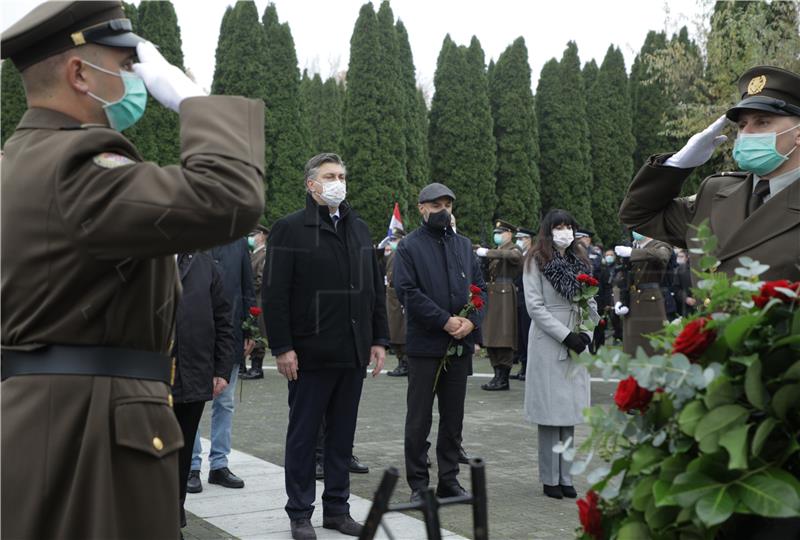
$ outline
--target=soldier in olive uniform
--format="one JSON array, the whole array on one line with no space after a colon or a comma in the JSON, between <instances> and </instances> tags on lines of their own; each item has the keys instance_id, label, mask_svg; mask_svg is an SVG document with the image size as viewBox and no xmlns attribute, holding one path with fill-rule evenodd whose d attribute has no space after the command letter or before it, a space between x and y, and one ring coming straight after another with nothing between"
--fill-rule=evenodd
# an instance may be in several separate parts
<instances>
[{"instance_id":1,"label":"soldier in olive uniform","mask_svg":"<svg viewBox=\"0 0 800 540\"><path fill-rule=\"evenodd\" d=\"M742 75L738 84L741 100L704 131L693 136L678 153L652 156L634 178L620 209L620 220L628 227L681 248L697 248L694 227L707 220L719 243L715 253L719 262L718 271L733 276L741 257L747 256L770 266L760 277L766 280L787 279L793 281L800 280L800 125L800 75L777 67L757 66ZM733 156L742 172L725 172L711 175L702 182L694 196L678 197L683 183L693 170L707 161L727 137L721 133L729 119L736 124L739 132L733 148Z\"/></svg>"},{"instance_id":2,"label":"soldier in olive uniform","mask_svg":"<svg viewBox=\"0 0 800 540\"><path fill-rule=\"evenodd\" d=\"M21 72L29 108L5 145L2 170L2 537L18 539L67 538L179 538L178 450L185 443L171 406L169 349L180 287L174 254L224 243L251 230L263 210L263 102L231 96L208 96L178 68L167 63L154 46L133 34L119 2L46 2L38 6L2 34L2 52ZM146 161L121 132L142 115L148 94L180 115L182 165L163 167Z\"/></svg>"},{"instance_id":3,"label":"soldier in olive uniform","mask_svg":"<svg viewBox=\"0 0 800 540\"><path fill-rule=\"evenodd\" d=\"M493 240L498 249L476 248L476 255L488 259L487 283L488 293L487 311L483 328L483 344L486 348L494 371L494 376L489 383L483 384L481 388L488 391L509 390L509 377L513 361L514 352L517 348L517 296L514 281L522 272L523 253L513 240L513 233L517 228L502 220L497 220L495 224Z\"/></svg>"},{"instance_id":4,"label":"soldier in olive uniform","mask_svg":"<svg viewBox=\"0 0 800 540\"><path fill-rule=\"evenodd\" d=\"M666 243L643 236L637 232L633 232L634 241L633 246L617 246L614 251L619 257L629 260L627 279L627 294L623 294L620 302L615 303L615 313L623 317L623 351L634 356L638 347L642 347L649 356L655 353L645 335L659 331L667 320L663 296L660 285L672 253L672 247Z\"/></svg>"},{"instance_id":5,"label":"soldier in olive uniform","mask_svg":"<svg viewBox=\"0 0 800 540\"><path fill-rule=\"evenodd\" d=\"M251 265L254 289L257 307L261 308L261 289L264 265L265 266L266 244L270 229L260 223L248 238L248 244L253 250L251 254ZM251 367L240 377L245 380L263 379L263 360L266 350L265 343L258 340L250 354ZM266 340L266 332L263 314L256 318L261 339ZM246 363L243 359L242 366Z\"/></svg>"},{"instance_id":6,"label":"soldier in olive uniform","mask_svg":"<svg viewBox=\"0 0 800 540\"><path fill-rule=\"evenodd\" d=\"M391 250L385 261L386 267L386 302L390 339L390 346L398 360L398 364L394 370L388 372L387 375L394 377L408 376L408 366L405 353L406 331L405 315L394 288L392 280L394 271L394 260L398 243L405 235L402 230L394 229L388 244Z\"/></svg>"}]
</instances>

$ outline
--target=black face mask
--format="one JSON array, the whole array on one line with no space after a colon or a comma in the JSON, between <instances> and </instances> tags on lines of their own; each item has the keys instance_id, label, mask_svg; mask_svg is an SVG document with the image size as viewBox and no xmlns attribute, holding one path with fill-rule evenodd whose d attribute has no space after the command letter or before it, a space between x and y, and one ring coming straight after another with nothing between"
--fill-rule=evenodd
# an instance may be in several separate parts
<instances>
[{"instance_id":1,"label":"black face mask","mask_svg":"<svg viewBox=\"0 0 800 540\"><path fill-rule=\"evenodd\" d=\"M450 224L451 220L451 216L448 210L444 209L437 212L432 212L428 214L427 224L432 228L438 230L444 229Z\"/></svg>"}]
</instances>

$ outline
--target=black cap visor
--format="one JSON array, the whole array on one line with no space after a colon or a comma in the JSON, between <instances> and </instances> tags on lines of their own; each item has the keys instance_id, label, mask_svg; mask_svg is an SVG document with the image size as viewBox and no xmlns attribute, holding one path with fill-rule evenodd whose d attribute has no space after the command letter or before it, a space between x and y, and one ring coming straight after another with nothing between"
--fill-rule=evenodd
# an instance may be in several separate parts
<instances>
[{"instance_id":1,"label":"black cap visor","mask_svg":"<svg viewBox=\"0 0 800 540\"><path fill-rule=\"evenodd\" d=\"M140 43L146 40L132 32L132 27L129 19L113 19L88 28L76 34L86 42L93 43L109 47L124 48L135 48Z\"/></svg>"},{"instance_id":2,"label":"black cap visor","mask_svg":"<svg viewBox=\"0 0 800 540\"><path fill-rule=\"evenodd\" d=\"M726 117L733 122L738 121L739 114L745 110L756 110L763 111L782 116L800 116L800 107L788 103L783 100L766 96L750 96L739 102L736 106L729 109L726 113Z\"/></svg>"}]
</instances>

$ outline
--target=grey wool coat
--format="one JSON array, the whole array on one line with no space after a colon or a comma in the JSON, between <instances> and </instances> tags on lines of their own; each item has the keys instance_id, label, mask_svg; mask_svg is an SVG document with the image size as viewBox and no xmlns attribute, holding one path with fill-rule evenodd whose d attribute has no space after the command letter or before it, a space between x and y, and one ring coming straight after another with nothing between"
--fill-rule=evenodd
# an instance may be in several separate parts
<instances>
[{"instance_id":1,"label":"grey wool coat","mask_svg":"<svg viewBox=\"0 0 800 540\"><path fill-rule=\"evenodd\" d=\"M523 279L526 307L532 321L529 332L528 358L524 405L525 419L531 423L550 426L571 426L584 423L582 411L590 405L590 379L587 369L573 361L563 341L576 326L579 312L578 305L557 292L541 272L534 260L525 263ZM589 300L589 312L583 316L597 323L599 319L595 300ZM587 332L590 339L593 333Z\"/></svg>"}]
</instances>

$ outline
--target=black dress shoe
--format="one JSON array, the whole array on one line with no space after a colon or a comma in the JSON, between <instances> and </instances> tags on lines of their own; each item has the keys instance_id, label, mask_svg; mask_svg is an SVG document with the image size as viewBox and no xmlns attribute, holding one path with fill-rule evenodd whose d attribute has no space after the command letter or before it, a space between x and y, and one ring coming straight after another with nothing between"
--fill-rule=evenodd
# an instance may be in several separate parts
<instances>
[{"instance_id":1,"label":"black dress shoe","mask_svg":"<svg viewBox=\"0 0 800 540\"><path fill-rule=\"evenodd\" d=\"M318 480L324 479L324 468L322 462L317 461L315 467L315 478Z\"/></svg>"},{"instance_id":2,"label":"black dress shoe","mask_svg":"<svg viewBox=\"0 0 800 540\"><path fill-rule=\"evenodd\" d=\"M387 371L387 375L393 377L403 377L408 376L408 368L406 363L402 362L393 370L388 372Z\"/></svg>"},{"instance_id":3,"label":"black dress shoe","mask_svg":"<svg viewBox=\"0 0 800 540\"><path fill-rule=\"evenodd\" d=\"M198 470L191 470L188 477L186 489L187 493L199 493L203 491L203 489Z\"/></svg>"},{"instance_id":4,"label":"black dress shoe","mask_svg":"<svg viewBox=\"0 0 800 540\"><path fill-rule=\"evenodd\" d=\"M238 367L238 371L239 375L243 375L247 373L247 368L245 364L244 363L240 363Z\"/></svg>"},{"instance_id":5,"label":"black dress shoe","mask_svg":"<svg viewBox=\"0 0 800 540\"><path fill-rule=\"evenodd\" d=\"M369 472L369 467L361 463L356 455L352 455L348 468L351 473L363 474Z\"/></svg>"},{"instance_id":6,"label":"black dress shoe","mask_svg":"<svg viewBox=\"0 0 800 540\"><path fill-rule=\"evenodd\" d=\"M307 518L303 519L291 520L291 532L293 540L316 540L316 534L311 524L310 519Z\"/></svg>"},{"instance_id":7,"label":"black dress shoe","mask_svg":"<svg viewBox=\"0 0 800 540\"><path fill-rule=\"evenodd\" d=\"M459 446L458 455L458 462L462 464L468 464L470 458L467 454L463 448L463 446Z\"/></svg>"},{"instance_id":8,"label":"black dress shoe","mask_svg":"<svg viewBox=\"0 0 800 540\"><path fill-rule=\"evenodd\" d=\"M456 482L457 483L441 485L437 486L436 494L437 498L445 498L463 496L468 495L468 493L460 484Z\"/></svg>"},{"instance_id":9,"label":"black dress shoe","mask_svg":"<svg viewBox=\"0 0 800 540\"><path fill-rule=\"evenodd\" d=\"M211 484L217 484L227 488L243 488L245 484L243 480L231 472L229 468L223 466L223 468L209 471L208 482Z\"/></svg>"},{"instance_id":10,"label":"black dress shoe","mask_svg":"<svg viewBox=\"0 0 800 540\"><path fill-rule=\"evenodd\" d=\"M241 375L241 379L245 380L264 379L264 374L262 370L255 368L251 368Z\"/></svg>"},{"instance_id":11,"label":"black dress shoe","mask_svg":"<svg viewBox=\"0 0 800 540\"><path fill-rule=\"evenodd\" d=\"M559 486L564 497L573 499L577 497L577 493L574 487L574 486L561 485Z\"/></svg>"},{"instance_id":12,"label":"black dress shoe","mask_svg":"<svg viewBox=\"0 0 800 540\"><path fill-rule=\"evenodd\" d=\"M543 491L546 496L557 499L563 499L563 494L560 486L555 486L543 485Z\"/></svg>"},{"instance_id":13,"label":"black dress shoe","mask_svg":"<svg viewBox=\"0 0 800 540\"><path fill-rule=\"evenodd\" d=\"M415 503L421 501L423 497L423 494L424 490L420 489L416 490L412 490L412 492L410 498L410 503Z\"/></svg>"},{"instance_id":14,"label":"black dress shoe","mask_svg":"<svg viewBox=\"0 0 800 540\"><path fill-rule=\"evenodd\" d=\"M345 535L359 537L364 526L355 521L349 514L344 514L337 516L323 516L323 528L336 530Z\"/></svg>"}]
</instances>

